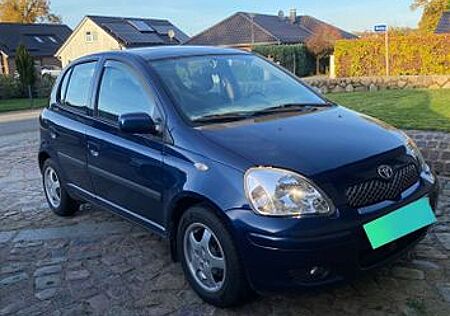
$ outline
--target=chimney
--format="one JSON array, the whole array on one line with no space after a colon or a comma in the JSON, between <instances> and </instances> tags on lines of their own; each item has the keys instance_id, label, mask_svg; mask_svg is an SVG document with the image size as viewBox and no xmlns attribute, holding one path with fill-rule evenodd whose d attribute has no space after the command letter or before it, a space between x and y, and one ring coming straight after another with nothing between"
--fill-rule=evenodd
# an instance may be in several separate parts
<instances>
[{"instance_id":1,"label":"chimney","mask_svg":"<svg viewBox=\"0 0 450 316\"><path fill-rule=\"evenodd\" d=\"M296 9L294 8L292 9L290 9L289 14L289 20L293 25L296 21L296 16L297 18Z\"/></svg>"}]
</instances>

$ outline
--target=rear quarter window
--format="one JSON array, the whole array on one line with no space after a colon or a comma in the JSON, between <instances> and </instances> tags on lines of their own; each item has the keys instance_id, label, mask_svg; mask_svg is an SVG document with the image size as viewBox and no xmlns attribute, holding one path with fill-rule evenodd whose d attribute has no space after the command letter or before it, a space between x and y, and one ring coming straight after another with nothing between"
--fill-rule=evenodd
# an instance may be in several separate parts
<instances>
[{"instance_id":1,"label":"rear quarter window","mask_svg":"<svg viewBox=\"0 0 450 316\"><path fill-rule=\"evenodd\" d=\"M92 81L94 77L96 62L88 62L90 63L85 63L74 66L66 75L62 82L61 87L60 95L63 102L62 104L68 107L79 110L84 112L87 111L89 104L89 97L90 89L92 85Z\"/></svg>"}]
</instances>

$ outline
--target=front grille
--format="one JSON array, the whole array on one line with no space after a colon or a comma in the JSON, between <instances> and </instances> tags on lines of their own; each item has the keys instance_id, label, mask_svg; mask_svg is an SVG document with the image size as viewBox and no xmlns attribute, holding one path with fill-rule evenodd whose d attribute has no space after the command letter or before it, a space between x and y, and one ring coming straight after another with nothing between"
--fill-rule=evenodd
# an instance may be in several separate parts
<instances>
[{"instance_id":1,"label":"front grille","mask_svg":"<svg viewBox=\"0 0 450 316\"><path fill-rule=\"evenodd\" d=\"M414 184L419 180L419 173L416 165L411 163L394 171L393 177L389 180L384 180L380 178L368 180L349 187L346 191L346 195L349 206L356 208L370 205L387 200L394 200L400 197L400 194Z\"/></svg>"}]
</instances>

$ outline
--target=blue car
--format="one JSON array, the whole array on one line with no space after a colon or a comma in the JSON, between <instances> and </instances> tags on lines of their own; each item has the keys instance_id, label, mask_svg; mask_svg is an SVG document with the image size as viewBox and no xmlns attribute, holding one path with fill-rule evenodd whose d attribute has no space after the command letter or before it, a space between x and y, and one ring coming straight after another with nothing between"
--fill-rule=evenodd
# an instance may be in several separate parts
<instances>
[{"instance_id":1,"label":"blue car","mask_svg":"<svg viewBox=\"0 0 450 316\"><path fill-rule=\"evenodd\" d=\"M438 193L437 180L412 140L402 132L384 123L331 102L280 67L251 53L230 49L185 46L149 48L94 54L72 62L60 75L52 92L49 105L40 116L41 137L39 159L45 194L50 208L58 215L67 216L74 214L81 203L88 202L111 211L148 228L169 240L173 259L181 263L187 279L194 290L205 302L224 307L242 303L255 292L263 293L330 284L350 279L396 258L421 240L435 220L434 212Z\"/></svg>"}]
</instances>

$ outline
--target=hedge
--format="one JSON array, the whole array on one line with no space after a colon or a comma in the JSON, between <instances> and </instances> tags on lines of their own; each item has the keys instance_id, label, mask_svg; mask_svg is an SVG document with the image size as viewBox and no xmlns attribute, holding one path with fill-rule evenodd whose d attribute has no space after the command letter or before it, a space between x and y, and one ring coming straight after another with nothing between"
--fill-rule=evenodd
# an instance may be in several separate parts
<instances>
[{"instance_id":1,"label":"hedge","mask_svg":"<svg viewBox=\"0 0 450 316\"><path fill-rule=\"evenodd\" d=\"M390 38L389 47L390 75L421 75L450 74L450 35L445 34L441 35L435 34L412 34L405 36L394 36ZM384 35L354 40L338 40L335 47L335 56L336 76L341 77L380 76L385 75L385 48Z\"/></svg>"},{"instance_id":2,"label":"hedge","mask_svg":"<svg viewBox=\"0 0 450 316\"><path fill-rule=\"evenodd\" d=\"M20 81L16 78L12 76L0 75L0 99L7 99L27 97L27 95L21 86ZM51 90L55 80L54 78L48 75L44 75L44 76L37 79L35 84L33 88L33 96L40 98L45 98L50 96Z\"/></svg>"},{"instance_id":3,"label":"hedge","mask_svg":"<svg viewBox=\"0 0 450 316\"><path fill-rule=\"evenodd\" d=\"M301 77L309 75L314 72L315 63L314 58L308 51L305 45L301 44L294 45L260 45L252 47L252 51L261 55L272 58L276 62L278 62L284 67L290 71Z\"/></svg>"}]
</instances>

